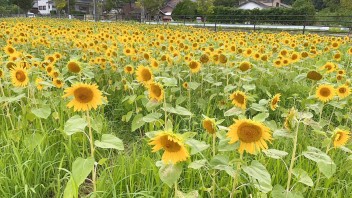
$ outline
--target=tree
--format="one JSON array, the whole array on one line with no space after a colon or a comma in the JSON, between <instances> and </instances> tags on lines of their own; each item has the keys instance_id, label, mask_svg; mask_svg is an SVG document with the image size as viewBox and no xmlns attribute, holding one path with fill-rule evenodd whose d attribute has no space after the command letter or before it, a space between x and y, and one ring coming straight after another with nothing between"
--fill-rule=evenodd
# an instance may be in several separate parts
<instances>
[{"instance_id":1,"label":"tree","mask_svg":"<svg viewBox=\"0 0 352 198\"><path fill-rule=\"evenodd\" d=\"M301 9L306 10L309 15L315 15L315 8L311 0L297 0L293 3L292 7L296 9Z\"/></svg>"},{"instance_id":2,"label":"tree","mask_svg":"<svg viewBox=\"0 0 352 198\"><path fill-rule=\"evenodd\" d=\"M60 18L61 14L61 12L64 7L65 9L65 7L67 3L67 1L65 0L54 0L55 5Z\"/></svg>"},{"instance_id":3,"label":"tree","mask_svg":"<svg viewBox=\"0 0 352 198\"><path fill-rule=\"evenodd\" d=\"M213 0L198 0L196 1L197 5L197 12L202 15L205 16L203 15L208 15L213 13L214 6L213 4Z\"/></svg>"},{"instance_id":4,"label":"tree","mask_svg":"<svg viewBox=\"0 0 352 198\"><path fill-rule=\"evenodd\" d=\"M326 7L327 7L330 12L336 12L340 7L340 0L324 0L324 3Z\"/></svg>"},{"instance_id":5,"label":"tree","mask_svg":"<svg viewBox=\"0 0 352 198\"><path fill-rule=\"evenodd\" d=\"M187 15L185 16L195 15L196 13L197 5L196 3L191 1L192 0L185 0L177 4L175 8L172 13L173 17L175 15L177 16L172 18L176 19L181 17L176 17L178 16Z\"/></svg>"},{"instance_id":6,"label":"tree","mask_svg":"<svg viewBox=\"0 0 352 198\"><path fill-rule=\"evenodd\" d=\"M16 5L26 13L33 7L34 1L35 0L13 0L12 3Z\"/></svg>"},{"instance_id":7,"label":"tree","mask_svg":"<svg viewBox=\"0 0 352 198\"><path fill-rule=\"evenodd\" d=\"M214 0L214 6L218 6L229 7L237 7L239 4L239 0Z\"/></svg>"},{"instance_id":8,"label":"tree","mask_svg":"<svg viewBox=\"0 0 352 198\"><path fill-rule=\"evenodd\" d=\"M137 3L137 5L143 9L144 9L145 13L149 15L154 15L158 13L160 8L161 8L164 2L163 0L138 0Z\"/></svg>"}]
</instances>

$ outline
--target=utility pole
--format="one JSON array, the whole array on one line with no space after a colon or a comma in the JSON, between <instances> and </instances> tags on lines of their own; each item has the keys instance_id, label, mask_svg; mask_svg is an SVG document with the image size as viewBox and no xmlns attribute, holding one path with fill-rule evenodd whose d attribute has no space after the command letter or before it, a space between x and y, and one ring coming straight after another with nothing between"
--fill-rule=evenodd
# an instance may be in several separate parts
<instances>
[{"instance_id":1,"label":"utility pole","mask_svg":"<svg viewBox=\"0 0 352 198\"><path fill-rule=\"evenodd\" d=\"M68 0L68 15L70 15L70 0Z\"/></svg>"},{"instance_id":2,"label":"utility pole","mask_svg":"<svg viewBox=\"0 0 352 198\"><path fill-rule=\"evenodd\" d=\"M94 9L93 7L94 10L93 11L94 21L97 21L97 9L96 0L93 0L93 5Z\"/></svg>"}]
</instances>

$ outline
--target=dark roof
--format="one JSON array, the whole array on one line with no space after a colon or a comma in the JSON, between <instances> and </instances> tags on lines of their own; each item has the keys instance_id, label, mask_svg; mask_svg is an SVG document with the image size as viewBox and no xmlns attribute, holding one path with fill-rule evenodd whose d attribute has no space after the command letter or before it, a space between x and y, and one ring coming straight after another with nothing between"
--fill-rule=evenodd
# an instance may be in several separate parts
<instances>
[{"instance_id":1,"label":"dark roof","mask_svg":"<svg viewBox=\"0 0 352 198\"><path fill-rule=\"evenodd\" d=\"M172 11L176 6L177 4L181 2L181 0L171 0L167 1L167 3L160 9L163 13L164 11L164 9L168 7L172 8Z\"/></svg>"}]
</instances>

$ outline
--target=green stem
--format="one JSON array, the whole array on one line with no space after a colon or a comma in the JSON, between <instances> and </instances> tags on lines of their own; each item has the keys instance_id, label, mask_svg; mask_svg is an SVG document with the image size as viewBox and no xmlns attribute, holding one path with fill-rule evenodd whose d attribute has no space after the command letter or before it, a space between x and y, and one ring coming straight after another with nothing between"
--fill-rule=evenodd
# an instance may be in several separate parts
<instances>
[{"instance_id":1,"label":"green stem","mask_svg":"<svg viewBox=\"0 0 352 198\"><path fill-rule=\"evenodd\" d=\"M212 189L212 198L215 198L216 186L216 171L214 168L213 172L213 176ZM216 153L216 133L214 133L213 136L213 143L212 141L213 145L212 145L213 147L213 157L215 157Z\"/></svg>"},{"instance_id":2,"label":"green stem","mask_svg":"<svg viewBox=\"0 0 352 198\"><path fill-rule=\"evenodd\" d=\"M286 190L287 192L285 193L288 193L290 188L291 179L292 175L292 172L293 168L296 155L296 151L297 147L298 136L299 122L297 122L297 126L295 131L295 135L293 145L294 143L293 147L294 146L292 155L290 165L288 172L288 177Z\"/></svg>"},{"instance_id":3,"label":"green stem","mask_svg":"<svg viewBox=\"0 0 352 198\"><path fill-rule=\"evenodd\" d=\"M90 146L91 156L94 160L95 161L94 153L95 153L94 143L94 139L92 130L90 117L89 112L90 111L86 111L87 120L88 124L89 134L89 138ZM94 164L92 171L92 180L93 188L93 192L96 192L96 175L95 166Z\"/></svg>"},{"instance_id":4,"label":"green stem","mask_svg":"<svg viewBox=\"0 0 352 198\"><path fill-rule=\"evenodd\" d=\"M233 198L234 196L238 181L238 176L240 171L243 155L243 153L240 153L240 162L238 162L236 169L236 171L234 177L232 192L231 193L230 198Z\"/></svg>"}]
</instances>

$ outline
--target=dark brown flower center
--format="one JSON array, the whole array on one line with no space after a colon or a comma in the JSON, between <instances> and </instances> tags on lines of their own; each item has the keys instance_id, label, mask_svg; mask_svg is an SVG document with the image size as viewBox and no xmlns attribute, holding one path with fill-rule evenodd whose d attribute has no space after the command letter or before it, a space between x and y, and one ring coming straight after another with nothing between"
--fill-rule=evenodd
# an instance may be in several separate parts
<instances>
[{"instance_id":1,"label":"dark brown flower center","mask_svg":"<svg viewBox=\"0 0 352 198\"><path fill-rule=\"evenodd\" d=\"M74 92L74 96L77 101L81 103L87 103L92 101L94 94L92 90L86 87L81 87L77 88Z\"/></svg>"},{"instance_id":2,"label":"dark brown flower center","mask_svg":"<svg viewBox=\"0 0 352 198\"><path fill-rule=\"evenodd\" d=\"M17 71L16 74L16 79L21 82L24 82L26 80L26 76L24 72L22 71Z\"/></svg>"},{"instance_id":3,"label":"dark brown flower center","mask_svg":"<svg viewBox=\"0 0 352 198\"><path fill-rule=\"evenodd\" d=\"M320 93L321 96L326 97L330 96L331 92L329 88L324 87L322 88L321 88L319 93Z\"/></svg>"},{"instance_id":4,"label":"dark brown flower center","mask_svg":"<svg viewBox=\"0 0 352 198\"><path fill-rule=\"evenodd\" d=\"M262 136L262 131L260 127L252 124L250 124L245 123L240 126L239 127L238 132L238 136L240 140L241 141L246 143L250 143L258 141Z\"/></svg>"}]
</instances>

